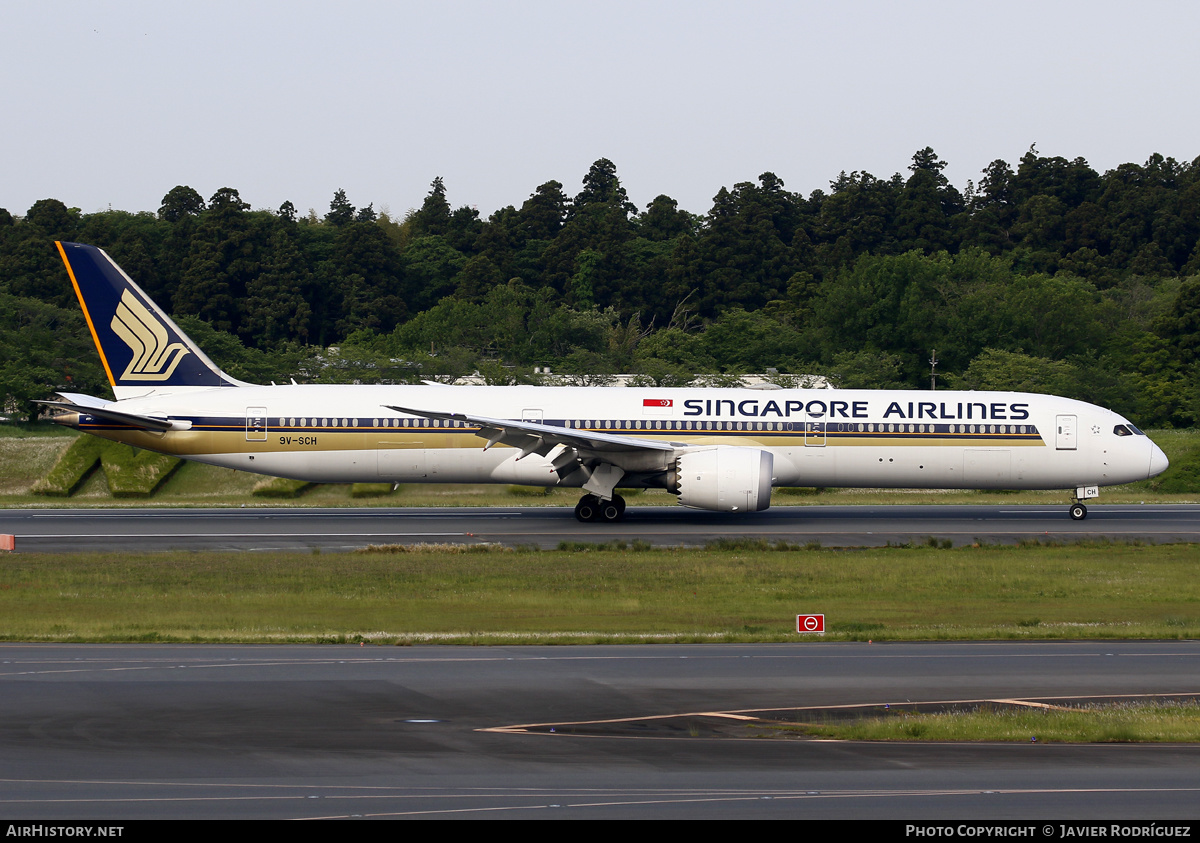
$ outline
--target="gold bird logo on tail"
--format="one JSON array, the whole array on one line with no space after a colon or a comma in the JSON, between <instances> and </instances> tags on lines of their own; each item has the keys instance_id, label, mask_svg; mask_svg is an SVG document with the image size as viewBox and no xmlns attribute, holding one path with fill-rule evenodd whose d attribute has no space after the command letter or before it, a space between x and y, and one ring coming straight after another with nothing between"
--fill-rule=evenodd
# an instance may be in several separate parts
<instances>
[{"instance_id":1,"label":"gold bird logo on tail","mask_svg":"<svg viewBox=\"0 0 1200 843\"><path fill-rule=\"evenodd\" d=\"M149 381L164 381L170 378L182 358L190 352L181 342L168 343L167 331L151 311L126 289L110 325L111 329L130 347L133 356L121 377L122 380Z\"/></svg>"}]
</instances>

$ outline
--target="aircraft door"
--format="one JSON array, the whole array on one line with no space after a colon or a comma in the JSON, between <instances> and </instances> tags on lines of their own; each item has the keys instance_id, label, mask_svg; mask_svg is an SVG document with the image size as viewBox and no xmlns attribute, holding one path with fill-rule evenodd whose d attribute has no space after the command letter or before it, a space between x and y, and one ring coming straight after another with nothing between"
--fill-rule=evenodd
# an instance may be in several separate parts
<instances>
[{"instance_id":1,"label":"aircraft door","mask_svg":"<svg viewBox=\"0 0 1200 843\"><path fill-rule=\"evenodd\" d=\"M247 441L265 441L268 435L267 412L265 407L247 407L246 412L246 424L245 428Z\"/></svg>"},{"instance_id":2,"label":"aircraft door","mask_svg":"<svg viewBox=\"0 0 1200 843\"><path fill-rule=\"evenodd\" d=\"M1056 420L1056 450L1077 450L1077 415L1057 415Z\"/></svg>"}]
</instances>

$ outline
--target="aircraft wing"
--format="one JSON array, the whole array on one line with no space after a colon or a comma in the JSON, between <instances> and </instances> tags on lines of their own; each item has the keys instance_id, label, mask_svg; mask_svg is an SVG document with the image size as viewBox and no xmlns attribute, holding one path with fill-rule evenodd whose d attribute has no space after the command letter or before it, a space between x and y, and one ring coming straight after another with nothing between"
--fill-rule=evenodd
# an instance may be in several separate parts
<instances>
[{"instance_id":1,"label":"aircraft wing","mask_svg":"<svg viewBox=\"0 0 1200 843\"><path fill-rule=\"evenodd\" d=\"M178 428L180 424L175 423L165 417L146 416L112 409L114 403L88 395L69 393L58 393L63 400L40 400L35 402L57 410L91 416L106 422L125 425L153 431L163 431Z\"/></svg>"},{"instance_id":2,"label":"aircraft wing","mask_svg":"<svg viewBox=\"0 0 1200 843\"><path fill-rule=\"evenodd\" d=\"M449 413L385 405L389 409L406 414L447 421L457 421L480 427L477 435L488 440L485 450L496 444L502 444L522 450L519 459L534 453L544 457L560 445L581 455L602 457L623 452L640 451L670 452L686 446L682 444L568 428L534 422L500 419L461 413Z\"/></svg>"}]
</instances>

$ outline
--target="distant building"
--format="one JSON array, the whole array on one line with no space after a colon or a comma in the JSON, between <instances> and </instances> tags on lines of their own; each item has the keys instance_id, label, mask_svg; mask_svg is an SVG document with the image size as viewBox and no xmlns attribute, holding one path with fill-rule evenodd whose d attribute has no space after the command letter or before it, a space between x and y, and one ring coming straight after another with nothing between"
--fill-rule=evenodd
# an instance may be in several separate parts
<instances>
[{"instance_id":1,"label":"distant building","mask_svg":"<svg viewBox=\"0 0 1200 843\"><path fill-rule=\"evenodd\" d=\"M717 387L759 389L764 390L793 388L834 389L833 385L827 378L817 375L790 375L775 373L761 374L729 375L719 374L699 374L683 387ZM655 383L649 376L641 374L588 375L557 374L536 366L533 372L540 385L555 386L665 387L669 385ZM486 385L486 379L477 372L472 375L460 377L452 381L453 385Z\"/></svg>"}]
</instances>

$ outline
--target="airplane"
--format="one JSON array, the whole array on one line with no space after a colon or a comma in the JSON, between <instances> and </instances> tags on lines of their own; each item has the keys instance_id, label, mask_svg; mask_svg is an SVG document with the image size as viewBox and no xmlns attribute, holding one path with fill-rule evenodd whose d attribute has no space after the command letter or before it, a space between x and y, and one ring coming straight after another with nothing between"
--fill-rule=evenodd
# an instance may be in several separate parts
<instances>
[{"instance_id":1,"label":"airplane","mask_svg":"<svg viewBox=\"0 0 1200 843\"><path fill-rule=\"evenodd\" d=\"M66 392L43 402L54 411L53 421L107 439L208 464L313 482L490 483L577 488L585 493L574 510L580 522L616 522L625 515L620 489L665 488L685 507L711 511L752 512L768 508L774 486L1061 490L1074 492L1069 517L1083 520L1100 487L1156 477L1169 466L1166 456L1141 430L1111 410L1080 401L1048 395L1006 392L958 391L405 385L254 385L235 380L213 363L101 248L58 241L59 250L117 400Z\"/></svg>"}]
</instances>

